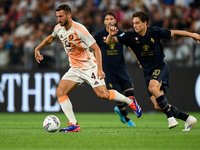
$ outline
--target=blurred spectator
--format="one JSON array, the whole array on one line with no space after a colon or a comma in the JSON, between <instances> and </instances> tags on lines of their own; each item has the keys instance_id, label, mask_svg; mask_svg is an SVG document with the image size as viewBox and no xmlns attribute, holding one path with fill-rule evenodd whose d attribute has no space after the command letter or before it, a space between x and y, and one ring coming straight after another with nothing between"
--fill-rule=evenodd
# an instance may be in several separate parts
<instances>
[{"instance_id":1,"label":"blurred spectator","mask_svg":"<svg viewBox=\"0 0 200 150\"><path fill-rule=\"evenodd\" d=\"M145 6L150 12L151 10L153 5L157 6L157 8L160 8L160 4L159 0L143 0Z\"/></svg>"},{"instance_id":2,"label":"blurred spectator","mask_svg":"<svg viewBox=\"0 0 200 150\"><path fill-rule=\"evenodd\" d=\"M3 7L0 7L0 22L4 21L6 18L5 11Z\"/></svg>"},{"instance_id":3,"label":"blurred spectator","mask_svg":"<svg viewBox=\"0 0 200 150\"><path fill-rule=\"evenodd\" d=\"M23 46L19 38L15 37L14 38L13 45L11 46L10 53L10 67L8 68L15 69L23 69L24 61L23 63L24 59L24 53Z\"/></svg>"},{"instance_id":4,"label":"blurred spectator","mask_svg":"<svg viewBox=\"0 0 200 150\"><path fill-rule=\"evenodd\" d=\"M153 12L153 19L151 21L151 26L154 26L163 27L163 22L164 22L163 18L158 11L154 11L156 12Z\"/></svg>"},{"instance_id":5,"label":"blurred spectator","mask_svg":"<svg viewBox=\"0 0 200 150\"><path fill-rule=\"evenodd\" d=\"M72 8L73 20L84 24L91 34L104 27L101 20L105 12L111 11L116 14L117 23L117 27L124 30L133 30L132 21L132 15L135 11L142 10L148 13L152 19L149 23L149 26L157 26L177 30L187 30L200 33L200 0L4 0L0 0L0 35L3 39L3 44L6 51L10 52L11 46L15 38L15 35L22 37L21 44L24 54L24 60L21 65L26 69L45 68L46 65L49 68L55 68L60 69L68 67L66 64L67 55L58 41L53 45L44 49L45 60L42 64L38 65L35 61L31 64L33 57L32 55L35 44L42 41L45 37L52 33L54 27L58 22L55 13L55 9L59 4L67 3ZM181 59L178 64L179 66L190 67L193 65L199 65L199 45L197 45L193 39L186 38L181 42L177 39L170 40L165 43L164 50L166 54L166 60L174 66L177 66L176 59L180 59L184 55L189 55L183 64ZM127 59L127 63L133 65L137 64L133 57L128 50L125 55L125 59ZM49 49L54 49L50 54L48 51ZM28 25L24 22L29 21ZM185 49L189 49L189 52Z\"/></svg>"},{"instance_id":6,"label":"blurred spectator","mask_svg":"<svg viewBox=\"0 0 200 150\"><path fill-rule=\"evenodd\" d=\"M24 47L24 68L27 69L32 69L34 58L34 48L36 47L35 43L34 36L30 36L28 40L28 41L25 42Z\"/></svg>"},{"instance_id":7,"label":"blurred spectator","mask_svg":"<svg viewBox=\"0 0 200 150\"><path fill-rule=\"evenodd\" d=\"M176 56L176 51L175 47L170 44L172 43L168 43L168 45L166 48L165 46L163 50L165 55L165 56L164 60L165 59L170 67L174 67L176 65L172 65L175 63L176 59L175 54Z\"/></svg>"},{"instance_id":8,"label":"blurred spectator","mask_svg":"<svg viewBox=\"0 0 200 150\"><path fill-rule=\"evenodd\" d=\"M114 10L114 13L116 18L116 22L119 22L123 21L124 15L125 15L125 11L123 10L119 4L117 4Z\"/></svg>"},{"instance_id":9,"label":"blurred spectator","mask_svg":"<svg viewBox=\"0 0 200 150\"><path fill-rule=\"evenodd\" d=\"M17 12L16 7L17 6L13 5L9 8L9 11L6 16L6 24L9 24L12 20L16 22L18 21L19 17L19 13Z\"/></svg>"},{"instance_id":10,"label":"blurred spectator","mask_svg":"<svg viewBox=\"0 0 200 150\"><path fill-rule=\"evenodd\" d=\"M123 10L126 11L127 11L129 4L133 2L133 0L119 0L119 2L118 2Z\"/></svg>"},{"instance_id":11,"label":"blurred spectator","mask_svg":"<svg viewBox=\"0 0 200 150\"><path fill-rule=\"evenodd\" d=\"M182 20L180 20L178 16L172 16L170 20L171 20L169 25L169 29L174 30L183 30L184 28L184 24L183 26Z\"/></svg>"},{"instance_id":12,"label":"blurred spectator","mask_svg":"<svg viewBox=\"0 0 200 150\"><path fill-rule=\"evenodd\" d=\"M5 33L4 32L3 37L4 48L8 50L9 52L12 45L12 41L10 37L9 33Z\"/></svg>"},{"instance_id":13,"label":"blurred spectator","mask_svg":"<svg viewBox=\"0 0 200 150\"><path fill-rule=\"evenodd\" d=\"M3 40L4 39L0 38L0 69L4 69L8 68L9 60L9 51L7 51L4 47Z\"/></svg>"},{"instance_id":14,"label":"blurred spectator","mask_svg":"<svg viewBox=\"0 0 200 150\"><path fill-rule=\"evenodd\" d=\"M25 23L26 20L28 20L28 14L25 7L23 7L18 11L19 13L19 17L17 23L18 26L24 23Z\"/></svg>"},{"instance_id":15,"label":"blurred spectator","mask_svg":"<svg viewBox=\"0 0 200 150\"><path fill-rule=\"evenodd\" d=\"M97 15L95 18L94 22L93 31L94 33L98 32L98 31L103 29L105 27L103 23L102 24L103 21L102 16Z\"/></svg>"},{"instance_id":16,"label":"blurred spectator","mask_svg":"<svg viewBox=\"0 0 200 150\"><path fill-rule=\"evenodd\" d=\"M193 24L193 20L194 22L198 17L198 9L196 9L195 3L190 3L189 8L189 9L184 12L184 18L183 18L185 22L186 28L187 28L191 30L193 29L190 29L192 22ZM191 32L193 32L192 30Z\"/></svg>"},{"instance_id":17,"label":"blurred spectator","mask_svg":"<svg viewBox=\"0 0 200 150\"><path fill-rule=\"evenodd\" d=\"M184 43L183 38L178 38L178 44L179 44L176 50L176 55L177 65L180 67L184 67L190 65L188 64L189 62L190 50L187 44Z\"/></svg>"},{"instance_id":18,"label":"blurred spectator","mask_svg":"<svg viewBox=\"0 0 200 150\"><path fill-rule=\"evenodd\" d=\"M25 23L17 27L17 28L14 34L16 34L14 35L23 39L23 42L27 37L29 35L31 35L33 29L32 24L31 25L29 20L26 20Z\"/></svg>"},{"instance_id":19,"label":"blurred spectator","mask_svg":"<svg viewBox=\"0 0 200 150\"><path fill-rule=\"evenodd\" d=\"M127 10L126 10L124 15L123 22L126 27L127 28L131 28L132 26L132 17L133 13L134 13L139 10L136 6L135 8L135 5L133 1L129 3Z\"/></svg>"}]
</instances>

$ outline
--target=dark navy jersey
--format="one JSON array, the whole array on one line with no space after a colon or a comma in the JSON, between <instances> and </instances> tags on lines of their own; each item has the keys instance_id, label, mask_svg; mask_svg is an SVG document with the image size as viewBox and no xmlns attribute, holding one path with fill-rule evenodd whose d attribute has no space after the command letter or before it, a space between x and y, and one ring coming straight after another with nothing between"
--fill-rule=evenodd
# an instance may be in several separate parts
<instances>
[{"instance_id":1,"label":"dark navy jersey","mask_svg":"<svg viewBox=\"0 0 200 150\"><path fill-rule=\"evenodd\" d=\"M126 71L126 67L124 58L123 53L123 44L119 43L108 45L106 42L106 37L107 37L109 33L106 30L106 28L98 32L94 35L96 42L100 48L102 53L102 60L103 70L105 73L106 74L116 74L121 72ZM119 35L124 32L122 30L118 30L120 31L116 34Z\"/></svg>"},{"instance_id":2,"label":"dark navy jersey","mask_svg":"<svg viewBox=\"0 0 200 150\"><path fill-rule=\"evenodd\" d=\"M160 39L165 38L169 39L171 36L171 32L169 29L165 29L157 27L147 27L147 31L145 36L141 36L137 33L134 30L125 32L120 35L117 35L117 38L120 43L125 44L125 45L130 47L137 57L144 70L150 70L154 68L159 65L165 65L164 60L165 55L164 54L162 46L160 42Z\"/></svg>"}]
</instances>

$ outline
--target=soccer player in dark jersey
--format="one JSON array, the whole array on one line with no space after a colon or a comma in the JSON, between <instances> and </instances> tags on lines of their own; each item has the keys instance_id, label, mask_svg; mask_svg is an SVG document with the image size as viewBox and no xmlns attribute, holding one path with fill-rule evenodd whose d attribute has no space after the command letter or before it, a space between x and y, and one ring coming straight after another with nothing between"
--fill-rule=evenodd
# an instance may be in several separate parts
<instances>
[{"instance_id":1,"label":"soccer player in dark jersey","mask_svg":"<svg viewBox=\"0 0 200 150\"><path fill-rule=\"evenodd\" d=\"M102 57L103 71L105 72L106 76L105 80L107 89L114 89L121 93L124 93L126 97L130 96L134 96L134 92L133 85L129 76L126 69L126 66L123 54L123 44L119 43L113 44L108 45L106 42L106 37L107 37L109 33L108 34L109 27L114 26L115 26L116 22L116 20L115 15L111 12L109 12L104 15L104 23L106 27L102 30L98 32L94 35L94 37L97 43L100 48L102 53ZM126 123L128 127L134 127L135 125L132 121L128 116L128 113L126 109L127 104L120 102L116 102L117 106L113 109L119 116L122 123ZM120 29L116 35L119 35L124 32L122 31Z\"/></svg>"},{"instance_id":2,"label":"soccer player in dark jersey","mask_svg":"<svg viewBox=\"0 0 200 150\"><path fill-rule=\"evenodd\" d=\"M149 19L149 15L142 11L137 11L139 12L134 13L132 17L133 24L134 30L125 32L120 35L114 36L119 30L115 27L109 27L109 34L107 37L106 42L109 44L114 44L119 42L128 46L129 46L136 56L143 69L145 81L146 81L146 85L148 90L149 96L154 105L155 109L159 110L165 113L168 119L169 125L169 129L176 127L178 123L175 118L181 119L181 120L185 121L185 129L182 131L189 131L194 126L197 121L198 120L194 117L180 111L174 106L169 104L164 94L166 89L169 85L169 68L167 64L164 60L164 54L162 46L159 39L165 38L170 39L170 37L175 36L190 37L200 43L200 35L196 33L191 33L186 31L165 29L157 27L149 27L147 26Z\"/></svg>"}]
</instances>

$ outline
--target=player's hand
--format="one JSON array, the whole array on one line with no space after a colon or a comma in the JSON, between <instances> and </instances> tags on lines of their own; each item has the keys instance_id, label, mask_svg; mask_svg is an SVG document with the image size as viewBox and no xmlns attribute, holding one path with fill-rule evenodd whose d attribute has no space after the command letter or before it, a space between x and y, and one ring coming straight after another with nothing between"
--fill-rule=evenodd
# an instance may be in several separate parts
<instances>
[{"instance_id":1,"label":"player's hand","mask_svg":"<svg viewBox=\"0 0 200 150\"><path fill-rule=\"evenodd\" d=\"M115 27L110 27L109 30L109 34L113 36L117 34L118 33L118 29Z\"/></svg>"},{"instance_id":2,"label":"player's hand","mask_svg":"<svg viewBox=\"0 0 200 150\"><path fill-rule=\"evenodd\" d=\"M105 73L101 70L97 70L97 78L100 79L100 80L105 78Z\"/></svg>"},{"instance_id":3,"label":"player's hand","mask_svg":"<svg viewBox=\"0 0 200 150\"><path fill-rule=\"evenodd\" d=\"M43 56L40 54L39 50L35 50L35 58L38 63L40 63L41 60L43 60Z\"/></svg>"},{"instance_id":4,"label":"player's hand","mask_svg":"<svg viewBox=\"0 0 200 150\"><path fill-rule=\"evenodd\" d=\"M197 41L198 44L200 44L200 35L196 33L193 33L193 39Z\"/></svg>"}]
</instances>

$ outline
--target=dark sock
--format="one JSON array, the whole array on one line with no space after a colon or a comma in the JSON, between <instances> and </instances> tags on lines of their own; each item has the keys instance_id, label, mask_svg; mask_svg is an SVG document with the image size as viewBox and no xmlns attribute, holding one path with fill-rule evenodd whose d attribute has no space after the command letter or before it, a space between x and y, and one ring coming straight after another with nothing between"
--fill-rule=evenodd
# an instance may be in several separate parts
<instances>
[{"instance_id":1,"label":"dark sock","mask_svg":"<svg viewBox=\"0 0 200 150\"><path fill-rule=\"evenodd\" d=\"M126 121L126 122L130 120L129 116L128 118L128 113L127 112L125 103L121 102L117 102L117 105L122 115Z\"/></svg>"},{"instance_id":2,"label":"dark sock","mask_svg":"<svg viewBox=\"0 0 200 150\"><path fill-rule=\"evenodd\" d=\"M169 104L167 100L164 95L161 95L161 96L156 99L156 100L158 104L162 109L167 116L167 118L173 117L173 114L169 106Z\"/></svg>"},{"instance_id":3,"label":"dark sock","mask_svg":"<svg viewBox=\"0 0 200 150\"><path fill-rule=\"evenodd\" d=\"M178 119L180 119L184 121L186 121L189 116L189 115L177 109L175 106L171 105L171 109L174 117Z\"/></svg>"}]
</instances>

